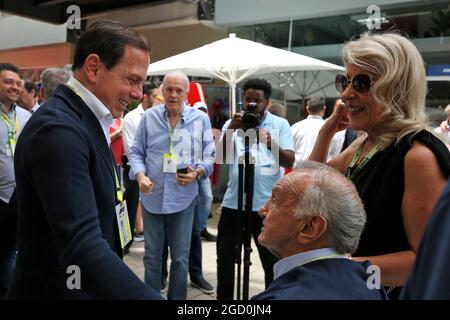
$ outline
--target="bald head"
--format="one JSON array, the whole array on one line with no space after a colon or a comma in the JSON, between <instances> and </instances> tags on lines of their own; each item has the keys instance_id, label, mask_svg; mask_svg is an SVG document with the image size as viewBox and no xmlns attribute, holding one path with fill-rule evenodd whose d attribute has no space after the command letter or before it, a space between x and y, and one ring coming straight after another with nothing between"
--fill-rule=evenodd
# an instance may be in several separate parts
<instances>
[{"instance_id":1,"label":"bald head","mask_svg":"<svg viewBox=\"0 0 450 320\"><path fill-rule=\"evenodd\" d=\"M189 90L189 87L190 83L189 78L183 72L179 71L174 71L167 73L164 77L162 85L164 87L170 79L176 79L181 81L185 86L186 94Z\"/></svg>"},{"instance_id":2,"label":"bald head","mask_svg":"<svg viewBox=\"0 0 450 320\"><path fill-rule=\"evenodd\" d=\"M184 106L187 99L187 95L189 90L189 79L185 74L180 71L174 71L165 75L162 85L162 91L166 110L168 113L169 119L176 121L180 116L182 112Z\"/></svg>"}]
</instances>

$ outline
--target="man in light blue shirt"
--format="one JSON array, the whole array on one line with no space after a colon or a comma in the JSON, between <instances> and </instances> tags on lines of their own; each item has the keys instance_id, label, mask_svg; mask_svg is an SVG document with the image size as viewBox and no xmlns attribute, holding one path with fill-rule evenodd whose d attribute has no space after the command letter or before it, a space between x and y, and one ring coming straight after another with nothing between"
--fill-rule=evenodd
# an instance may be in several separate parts
<instances>
[{"instance_id":1,"label":"man in light blue shirt","mask_svg":"<svg viewBox=\"0 0 450 320\"><path fill-rule=\"evenodd\" d=\"M167 238L171 259L168 299L186 299L188 266L195 201L198 193L198 179L204 179L211 175L215 158L215 147L209 119L203 112L189 107L185 103L189 85L189 79L182 72L171 72L164 77L162 90L165 104L150 109L145 112L137 130L134 142L131 148L130 161L131 165L130 178L137 180L141 194L143 213L145 248L144 262L145 270L145 282L156 290L160 290L161 280L161 257L165 238Z\"/></svg>"},{"instance_id":2,"label":"man in light blue shirt","mask_svg":"<svg viewBox=\"0 0 450 320\"><path fill-rule=\"evenodd\" d=\"M260 246L257 240L262 224L257 212L270 197L273 185L282 177L282 171L280 165L287 168L292 167L294 160L293 141L289 123L285 120L266 111L271 93L271 85L263 79L249 79L244 84L243 108L246 113L246 119L259 118L257 128L244 131L247 136L258 135L259 143L250 143L250 153L255 159L255 166L253 186L253 196L251 230L258 250L265 274L266 288L273 278L273 268L276 258L264 248ZM226 151L218 156L218 160L226 159L225 163L231 163L228 187L222 203L222 211L218 227L217 250L218 272L217 299L233 300L234 280L234 269L237 241L237 232L241 232L238 226L240 218L238 212L238 160L243 153L245 147L243 143L242 130L236 130L246 127L251 121L243 120L243 113L234 114L233 119L226 122L222 130L222 137L218 147L218 153Z\"/></svg>"}]
</instances>

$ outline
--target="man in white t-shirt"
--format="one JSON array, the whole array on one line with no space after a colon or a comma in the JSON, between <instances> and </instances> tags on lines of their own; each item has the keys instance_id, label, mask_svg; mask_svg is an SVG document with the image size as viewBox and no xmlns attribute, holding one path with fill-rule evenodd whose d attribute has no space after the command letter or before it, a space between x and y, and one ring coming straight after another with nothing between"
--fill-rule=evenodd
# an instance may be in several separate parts
<instances>
[{"instance_id":1,"label":"man in white t-shirt","mask_svg":"<svg viewBox=\"0 0 450 320\"><path fill-rule=\"evenodd\" d=\"M292 125L291 130L294 141L295 159L294 168L296 168L300 161L307 160L314 147L318 134L325 121L323 119L326 110L325 99L322 97L312 96L308 101L306 109L309 114L307 118ZM344 136L338 133L332 140L328 157L328 160L340 153Z\"/></svg>"}]
</instances>

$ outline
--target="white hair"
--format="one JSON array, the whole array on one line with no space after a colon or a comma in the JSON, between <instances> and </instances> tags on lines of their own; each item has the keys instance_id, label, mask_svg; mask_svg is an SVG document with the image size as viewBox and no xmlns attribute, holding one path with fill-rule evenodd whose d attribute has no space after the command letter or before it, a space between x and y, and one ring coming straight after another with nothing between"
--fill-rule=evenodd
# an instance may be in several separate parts
<instances>
[{"instance_id":1,"label":"white hair","mask_svg":"<svg viewBox=\"0 0 450 320\"><path fill-rule=\"evenodd\" d=\"M72 74L72 72L66 68L59 68L51 67L53 68L48 68L43 71L40 76L42 85L46 99L53 95L54 91L59 84L67 83Z\"/></svg>"},{"instance_id":2,"label":"white hair","mask_svg":"<svg viewBox=\"0 0 450 320\"><path fill-rule=\"evenodd\" d=\"M189 92L190 81L186 74L181 71L177 71L172 71L166 74L163 79L163 84L162 82L163 87L169 77L172 77L181 79L185 82L186 86L186 93Z\"/></svg>"},{"instance_id":3,"label":"white hair","mask_svg":"<svg viewBox=\"0 0 450 320\"><path fill-rule=\"evenodd\" d=\"M326 234L326 238L334 248L335 247L339 253L354 253L358 245L360 237L366 221L366 215L363 204L353 183L338 171L331 167L322 163L311 161L302 161L294 172L294 174L300 174L299 178L307 176L313 177L311 184L307 186L298 202L298 207L295 216L299 218L315 216L320 216L326 219L328 224L328 229Z\"/></svg>"}]
</instances>

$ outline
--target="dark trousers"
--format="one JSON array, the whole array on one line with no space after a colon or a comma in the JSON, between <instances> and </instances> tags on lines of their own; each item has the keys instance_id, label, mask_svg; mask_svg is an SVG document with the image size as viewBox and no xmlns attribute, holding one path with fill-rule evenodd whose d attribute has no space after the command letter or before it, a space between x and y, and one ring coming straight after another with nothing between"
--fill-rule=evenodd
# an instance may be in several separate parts
<instances>
[{"instance_id":1,"label":"dark trousers","mask_svg":"<svg viewBox=\"0 0 450 320\"><path fill-rule=\"evenodd\" d=\"M193 225L191 240L190 254L189 259L189 275L191 280L197 281L203 277L202 266L202 247L200 217L201 213L200 208L200 203L199 196L197 196L196 203Z\"/></svg>"},{"instance_id":2,"label":"dark trousers","mask_svg":"<svg viewBox=\"0 0 450 320\"><path fill-rule=\"evenodd\" d=\"M223 207L218 226L217 249L217 300L233 300L235 277L235 264L236 256L237 236L238 228L239 216L238 211L230 208ZM252 212L251 225L251 232L256 245L265 275L265 283L266 289L273 279L273 266L278 259L265 248L260 245L257 239L261 231L262 224L262 220L256 212Z\"/></svg>"},{"instance_id":3,"label":"dark trousers","mask_svg":"<svg viewBox=\"0 0 450 320\"><path fill-rule=\"evenodd\" d=\"M8 291L12 273L15 265L17 242L17 203L15 191L8 204L0 199L0 299L5 299Z\"/></svg>"},{"instance_id":4,"label":"dark trousers","mask_svg":"<svg viewBox=\"0 0 450 320\"><path fill-rule=\"evenodd\" d=\"M136 180L131 180L129 177L130 166L123 161L123 177L125 190L124 195L124 199L127 204L127 208L129 216L130 224L133 233L134 235L134 228L139 200L139 188L138 184ZM127 245L130 246L132 242Z\"/></svg>"}]
</instances>

